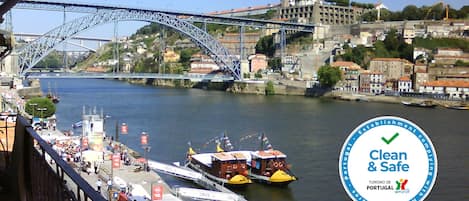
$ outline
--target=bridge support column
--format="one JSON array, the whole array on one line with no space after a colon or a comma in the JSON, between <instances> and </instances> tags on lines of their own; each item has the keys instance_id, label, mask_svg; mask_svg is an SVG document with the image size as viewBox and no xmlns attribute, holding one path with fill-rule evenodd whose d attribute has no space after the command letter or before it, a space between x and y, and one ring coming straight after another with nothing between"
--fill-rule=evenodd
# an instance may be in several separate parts
<instances>
[{"instance_id":1,"label":"bridge support column","mask_svg":"<svg viewBox=\"0 0 469 201\"><path fill-rule=\"evenodd\" d=\"M280 53L281 61L281 65L282 69L284 67L285 59L285 53L286 43L286 39L285 28L283 27L281 27L280 32Z\"/></svg>"},{"instance_id":2,"label":"bridge support column","mask_svg":"<svg viewBox=\"0 0 469 201\"><path fill-rule=\"evenodd\" d=\"M240 60L241 60L245 59L244 50L244 37L245 27L246 26L242 25L240 27L240 37L239 35L240 43L239 49L240 51Z\"/></svg>"}]
</instances>

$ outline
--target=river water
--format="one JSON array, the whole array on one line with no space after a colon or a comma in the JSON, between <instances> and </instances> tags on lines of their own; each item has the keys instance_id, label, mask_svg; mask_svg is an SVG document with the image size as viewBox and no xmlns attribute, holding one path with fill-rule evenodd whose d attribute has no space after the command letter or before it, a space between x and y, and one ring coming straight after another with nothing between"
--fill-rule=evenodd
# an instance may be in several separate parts
<instances>
[{"instance_id":1,"label":"river water","mask_svg":"<svg viewBox=\"0 0 469 201\"><path fill-rule=\"evenodd\" d=\"M424 129L433 142L439 159L438 177L432 192L426 200L469 200L469 112L452 110L442 108L430 109L405 107L397 104L350 102L291 96L274 96L238 95L217 91L210 91L195 89L172 89L133 85L118 81L110 80L78 79L53 79L42 81L43 91L47 92L48 81L53 86L57 83L57 91L62 101L57 106L58 128L64 130L70 129L72 124L80 120L83 106L96 106L98 111L103 107L104 113L111 116L106 127L108 134L115 133L115 121L126 122L129 128L129 134L120 136L121 141L136 150L142 152L139 139L140 132L144 131L150 134L149 141L151 148L149 158L164 162L183 161L190 141L198 151L213 152L215 148L214 144L204 147L204 143L225 131L235 146L245 148L258 146L256 140L237 142L240 137L260 132L265 132L273 146L288 155L288 162L292 164L292 170L300 179L285 188L273 187L257 184L250 185L247 189L240 191L248 200L266 201L313 200L350 200L343 189L338 172L338 158L342 144L350 132L361 123L376 116L387 115L399 116L412 121ZM180 181L168 178L169 184L188 185Z\"/></svg>"}]
</instances>

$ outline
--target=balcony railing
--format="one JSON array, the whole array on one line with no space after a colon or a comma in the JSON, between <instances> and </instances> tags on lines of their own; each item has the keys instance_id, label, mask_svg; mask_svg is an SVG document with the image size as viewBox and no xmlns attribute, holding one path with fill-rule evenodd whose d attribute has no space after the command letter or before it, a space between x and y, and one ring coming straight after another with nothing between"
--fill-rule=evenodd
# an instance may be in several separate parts
<instances>
[{"instance_id":1,"label":"balcony railing","mask_svg":"<svg viewBox=\"0 0 469 201\"><path fill-rule=\"evenodd\" d=\"M13 149L10 158L7 162L4 174L0 176L3 183L4 191L10 194L11 200L28 201L68 201L72 200L81 201L91 200L96 201L102 201L107 200L91 186L66 162L53 150L51 146L38 135L24 117L18 115L16 123ZM46 161L46 154L48 156Z\"/></svg>"}]
</instances>

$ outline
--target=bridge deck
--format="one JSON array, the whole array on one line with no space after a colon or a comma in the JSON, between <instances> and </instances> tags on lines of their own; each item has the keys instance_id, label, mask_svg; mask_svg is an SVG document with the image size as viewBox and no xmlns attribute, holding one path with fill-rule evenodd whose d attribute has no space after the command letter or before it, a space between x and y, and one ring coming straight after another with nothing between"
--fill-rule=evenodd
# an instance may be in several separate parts
<instances>
[{"instance_id":1,"label":"bridge deck","mask_svg":"<svg viewBox=\"0 0 469 201\"><path fill-rule=\"evenodd\" d=\"M26 76L29 78L43 79L60 78L85 79L127 79L125 78L133 79L131 78L140 79L164 79L181 80L202 81L221 82L234 81L233 77L225 75L221 75L209 74L205 75L193 74L167 74L145 73L64 73L60 72L54 73L40 73L30 73Z\"/></svg>"}]
</instances>

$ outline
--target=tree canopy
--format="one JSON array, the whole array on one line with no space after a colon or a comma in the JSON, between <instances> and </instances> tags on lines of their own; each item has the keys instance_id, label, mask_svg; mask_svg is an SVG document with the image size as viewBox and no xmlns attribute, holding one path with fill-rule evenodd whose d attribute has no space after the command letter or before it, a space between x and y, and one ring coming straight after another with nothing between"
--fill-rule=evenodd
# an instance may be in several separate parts
<instances>
[{"instance_id":1,"label":"tree canopy","mask_svg":"<svg viewBox=\"0 0 469 201\"><path fill-rule=\"evenodd\" d=\"M29 114L35 117L46 118L50 117L55 114L56 108L55 104L49 99L48 98L40 97L36 97L28 100L25 105L25 111Z\"/></svg>"},{"instance_id":2,"label":"tree canopy","mask_svg":"<svg viewBox=\"0 0 469 201\"><path fill-rule=\"evenodd\" d=\"M324 65L326 66L321 66L318 71L318 78L321 85L326 87L330 87L334 86L337 82L341 80L342 73L341 72L339 68L332 67L328 65Z\"/></svg>"},{"instance_id":3,"label":"tree canopy","mask_svg":"<svg viewBox=\"0 0 469 201\"><path fill-rule=\"evenodd\" d=\"M266 56L271 57L274 55L275 51L275 47L272 34L268 36L265 36L261 38L260 38L255 47L257 53L265 54Z\"/></svg>"},{"instance_id":4,"label":"tree canopy","mask_svg":"<svg viewBox=\"0 0 469 201\"><path fill-rule=\"evenodd\" d=\"M414 5L409 5L405 7L402 11L397 11L393 12L386 9L381 9L380 14L380 20L389 21L417 20L443 20L446 16L446 8L442 3L438 3L431 6L426 6L418 7ZM464 6L458 10L451 8L448 4L448 17L452 19L466 19L469 15L469 6ZM363 21L369 21L369 22L377 20L377 10L371 10L371 11L364 13L361 17Z\"/></svg>"}]
</instances>

